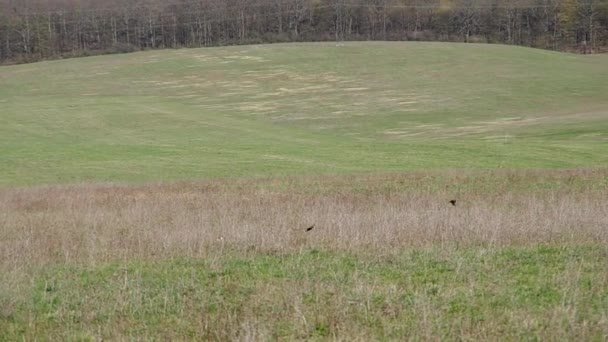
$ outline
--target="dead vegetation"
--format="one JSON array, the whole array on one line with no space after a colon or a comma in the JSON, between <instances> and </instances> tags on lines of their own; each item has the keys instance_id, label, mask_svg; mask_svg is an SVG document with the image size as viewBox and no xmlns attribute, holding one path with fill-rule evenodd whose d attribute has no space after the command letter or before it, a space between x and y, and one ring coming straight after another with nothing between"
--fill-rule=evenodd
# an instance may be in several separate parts
<instances>
[{"instance_id":1,"label":"dead vegetation","mask_svg":"<svg viewBox=\"0 0 608 342\"><path fill-rule=\"evenodd\" d=\"M504 245L560 242L608 242L607 172L602 170L545 171L455 173L419 173L338 177L313 177L210 181L187 183L132 185L108 184L40 187L3 190L0 194L0 252L3 270L20 268L28 264L40 265L51 262L100 262L117 259L184 256L189 257L205 255L209 251L223 248L275 252L289 252L305 247L324 247L336 250L374 249L379 251L395 248L435 245ZM304 229L314 224L316 229L308 235ZM453 199L458 199L458 207L448 203Z\"/></svg>"}]
</instances>

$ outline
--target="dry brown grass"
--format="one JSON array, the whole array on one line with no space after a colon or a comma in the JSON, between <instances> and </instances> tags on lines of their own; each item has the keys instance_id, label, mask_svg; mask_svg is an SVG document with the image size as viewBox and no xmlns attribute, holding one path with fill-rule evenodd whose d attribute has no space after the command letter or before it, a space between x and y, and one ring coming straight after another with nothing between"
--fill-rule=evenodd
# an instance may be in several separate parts
<instances>
[{"instance_id":1,"label":"dry brown grass","mask_svg":"<svg viewBox=\"0 0 608 342\"><path fill-rule=\"evenodd\" d=\"M369 249L386 250L392 247L421 246L432 244L487 244L492 245L545 243L565 241L608 243L607 171L573 171L434 174L430 173L336 177L320 177L135 185L115 185L109 184L11 189L0 192L0 252L3 269L53 262L101 262L117 259L184 256L203 256L209 249L225 248L261 251L289 252L307 246L315 246L341 250ZM310 234L303 231L313 223L316 227ZM452 207L447 201L458 198L458 206Z\"/></svg>"}]
</instances>

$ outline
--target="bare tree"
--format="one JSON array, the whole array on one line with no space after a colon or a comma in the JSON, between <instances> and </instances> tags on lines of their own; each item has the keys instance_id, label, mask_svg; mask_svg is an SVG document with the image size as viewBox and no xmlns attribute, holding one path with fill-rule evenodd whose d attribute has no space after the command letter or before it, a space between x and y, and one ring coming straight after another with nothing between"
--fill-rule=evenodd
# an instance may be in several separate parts
<instances>
[{"instance_id":1,"label":"bare tree","mask_svg":"<svg viewBox=\"0 0 608 342\"><path fill-rule=\"evenodd\" d=\"M458 0L457 5L457 9L454 14L454 20L457 28L460 34L462 35L464 42L469 42L471 34L476 28L479 24L479 19L480 9L478 6L480 1L476 0Z\"/></svg>"}]
</instances>

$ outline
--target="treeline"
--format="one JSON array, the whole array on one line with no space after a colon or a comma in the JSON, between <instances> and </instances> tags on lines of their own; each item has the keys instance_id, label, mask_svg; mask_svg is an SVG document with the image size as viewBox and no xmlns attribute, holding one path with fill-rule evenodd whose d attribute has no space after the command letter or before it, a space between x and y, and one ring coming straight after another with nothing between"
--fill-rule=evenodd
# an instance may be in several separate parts
<instances>
[{"instance_id":1,"label":"treeline","mask_svg":"<svg viewBox=\"0 0 608 342\"><path fill-rule=\"evenodd\" d=\"M572 50L587 53L597 52L608 46L608 0L0 0L0 62L24 62L50 58L162 48L215 46L220 45L299 41L358 40L427 40L498 43L514 44L558 50Z\"/></svg>"}]
</instances>

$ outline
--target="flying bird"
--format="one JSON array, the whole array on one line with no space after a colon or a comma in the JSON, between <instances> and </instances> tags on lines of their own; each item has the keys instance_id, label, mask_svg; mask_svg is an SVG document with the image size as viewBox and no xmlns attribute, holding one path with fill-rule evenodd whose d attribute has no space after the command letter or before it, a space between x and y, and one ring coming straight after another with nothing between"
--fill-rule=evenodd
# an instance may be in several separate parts
<instances>
[{"instance_id":1,"label":"flying bird","mask_svg":"<svg viewBox=\"0 0 608 342\"><path fill-rule=\"evenodd\" d=\"M313 225L307 228L306 231L308 232L312 230L313 230L314 226L315 227L314 223Z\"/></svg>"},{"instance_id":2,"label":"flying bird","mask_svg":"<svg viewBox=\"0 0 608 342\"><path fill-rule=\"evenodd\" d=\"M448 202L452 204L452 206L456 206L456 200L451 200Z\"/></svg>"}]
</instances>

